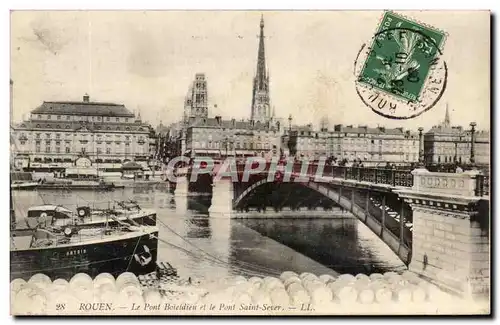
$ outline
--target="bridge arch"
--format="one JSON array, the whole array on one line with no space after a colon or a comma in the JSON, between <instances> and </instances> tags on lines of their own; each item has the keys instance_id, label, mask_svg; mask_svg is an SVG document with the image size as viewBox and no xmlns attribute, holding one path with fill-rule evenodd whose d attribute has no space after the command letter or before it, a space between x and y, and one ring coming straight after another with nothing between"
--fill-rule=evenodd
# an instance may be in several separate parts
<instances>
[{"instance_id":1,"label":"bridge arch","mask_svg":"<svg viewBox=\"0 0 500 325\"><path fill-rule=\"evenodd\" d=\"M349 198L342 195L340 191L316 182L310 181L306 182L296 183L315 191L320 194L330 199L338 205L350 212L380 238L407 266L411 259L411 248L404 243L401 243L399 238L386 228L374 217L369 214L365 209L354 202ZM256 182L237 195L233 201L233 208L238 207L242 200L257 188L265 184L274 182L274 180L269 180L266 178Z\"/></svg>"}]
</instances>

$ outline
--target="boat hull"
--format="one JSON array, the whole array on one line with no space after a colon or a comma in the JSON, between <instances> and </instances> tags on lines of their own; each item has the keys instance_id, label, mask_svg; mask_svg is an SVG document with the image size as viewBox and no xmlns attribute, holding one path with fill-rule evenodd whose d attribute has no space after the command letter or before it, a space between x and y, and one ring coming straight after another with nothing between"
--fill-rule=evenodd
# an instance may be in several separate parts
<instances>
[{"instance_id":1,"label":"boat hull","mask_svg":"<svg viewBox=\"0 0 500 325\"><path fill-rule=\"evenodd\" d=\"M115 239L103 240L95 242L84 242L76 244L42 248L36 248L21 250L10 250L10 279L19 278L27 280L35 274L40 273L46 274L52 279L61 278L69 281L73 275L81 272L86 273L92 277L104 272L117 276L124 272L131 272L137 275L147 274L155 271L158 251L158 230L146 232L133 232L125 238L119 237Z\"/></svg>"}]
</instances>

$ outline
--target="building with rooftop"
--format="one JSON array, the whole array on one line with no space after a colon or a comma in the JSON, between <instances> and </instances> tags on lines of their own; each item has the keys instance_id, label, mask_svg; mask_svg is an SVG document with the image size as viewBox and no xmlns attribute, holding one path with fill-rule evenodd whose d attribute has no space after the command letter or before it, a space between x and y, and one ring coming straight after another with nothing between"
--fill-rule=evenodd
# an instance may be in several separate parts
<instances>
[{"instance_id":1,"label":"building with rooftop","mask_svg":"<svg viewBox=\"0 0 500 325\"><path fill-rule=\"evenodd\" d=\"M323 126L320 130L314 130L311 124L306 126L293 128L290 132L289 147L290 155L294 156L300 159L316 160L322 157L332 157L340 161L344 160L348 162L361 161L364 166L381 166L387 163L398 165L407 165L413 163L418 162L418 134L402 128L393 128L345 125L340 124L334 125L333 130Z\"/></svg>"},{"instance_id":2,"label":"building with rooftop","mask_svg":"<svg viewBox=\"0 0 500 325\"><path fill-rule=\"evenodd\" d=\"M448 107L446 107L445 117L443 122L433 127L424 134L424 160L427 165L466 164L471 163L471 129L465 129L461 126L452 126ZM485 130L477 130L474 134L474 149L475 163L479 165L489 165L490 157L490 149L489 142L490 132Z\"/></svg>"},{"instance_id":3,"label":"building with rooftop","mask_svg":"<svg viewBox=\"0 0 500 325\"><path fill-rule=\"evenodd\" d=\"M243 157L248 156L264 156L278 153L280 147L281 129L279 123L275 124L270 121L264 122L252 120L248 121L232 119L224 121L220 115L213 118L198 118L194 117L189 120L186 132L186 153L195 156L201 155L206 156L218 156L222 157L229 156Z\"/></svg>"},{"instance_id":4,"label":"building with rooftop","mask_svg":"<svg viewBox=\"0 0 500 325\"><path fill-rule=\"evenodd\" d=\"M142 121L139 112L137 116L122 104L96 102L90 101L90 97L86 94L81 101L46 101L32 111L29 118L15 125L12 130L16 144L14 156L16 166L26 168L56 169L72 166L79 157L88 157L92 163L101 164L102 167L119 165L127 161L136 161L146 165L151 157L151 152L154 148L154 142L151 138L151 127Z\"/></svg>"}]
</instances>

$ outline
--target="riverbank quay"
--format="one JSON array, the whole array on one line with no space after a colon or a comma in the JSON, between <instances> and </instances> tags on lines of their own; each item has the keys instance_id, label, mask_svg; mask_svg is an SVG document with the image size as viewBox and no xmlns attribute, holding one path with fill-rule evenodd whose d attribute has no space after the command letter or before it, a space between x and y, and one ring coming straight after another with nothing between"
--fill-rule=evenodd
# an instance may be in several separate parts
<instances>
[{"instance_id":1,"label":"riverbank quay","mask_svg":"<svg viewBox=\"0 0 500 325\"><path fill-rule=\"evenodd\" d=\"M208 279L180 278L172 273L159 276L155 273L137 277L127 271L116 278L106 273L100 274L93 279L84 273L77 274L68 281L61 279L51 279L42 274L37 274L27 281L16 279L11 282L11 310L14 315L214 315L383 315L391 314L404 315L448 315L485 314L489 312L489 306L478 301L450 295L409 271L398 273L392 272L354 275L344 274L337 276L285 271L278 277L254 277L232 276Z\"/></svg>"}]
</instances>

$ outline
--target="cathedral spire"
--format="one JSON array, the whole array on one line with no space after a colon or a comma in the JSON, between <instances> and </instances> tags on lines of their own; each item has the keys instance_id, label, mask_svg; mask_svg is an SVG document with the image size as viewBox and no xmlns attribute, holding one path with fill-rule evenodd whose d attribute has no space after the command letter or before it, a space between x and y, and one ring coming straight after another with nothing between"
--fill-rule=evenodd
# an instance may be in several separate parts
<instances>
[{"instance_id":1,"label":"cathedral spire","mask_svg":"<svg viewBox=\"0 0 500 325\"><path fill-rule=\"evenodd\" d=\"M256 77L258 80L258 89L260 90L264 90L266 86L266 72L265 55L264 32L264 21L263 16L262 14L260 24L260 28L259 45L258 52L257 73Z\"/></svg>"},{"instance_id":2,"label":"cathedral spire","mask_svg":"<svg viewBox=\"0 0 500 325\"><path fill-rule=\"evenodd\" d=\"M446 104L446 111L445 115L444 124L446 127L449 127L451 123L450 122L450 117L449 113L448 104Z\"/></svg>"},{"instance_id":3,"label":"cathedral spire","mask_svg":"<svg viewBox=\"0 0 500 325\"><path fill-rule=\"evenodd\" d=\"M260 22L260 30L258 51L256 75L254 79L252 100L251 119L255 120L265 121L269 119L271 114L269 104L269 76L267 72L265 59L264 28L264 20L262 14Z\"/></svg>"}]
</instances>

